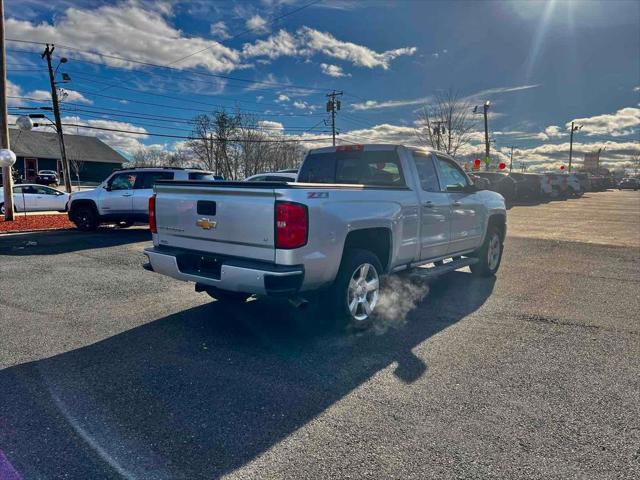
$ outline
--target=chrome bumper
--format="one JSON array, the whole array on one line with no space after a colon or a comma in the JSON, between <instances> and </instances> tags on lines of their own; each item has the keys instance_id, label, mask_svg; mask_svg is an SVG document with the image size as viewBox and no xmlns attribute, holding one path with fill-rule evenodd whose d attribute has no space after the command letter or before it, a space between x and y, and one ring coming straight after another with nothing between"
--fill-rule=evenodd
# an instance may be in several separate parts
<instances>
[{"instance_id":1,"label":"chrome bumper","mask_svg":"<svg viewBox=\"0 0 640 480\"><path fill-rule=\"evenodd\" d=\"M263 295L273 295L294 294L301 286L304 273L303 268L298 268L282 271L260 267L253 268L245 266L233 265L232 261L222 263L219 278L215 278L182 272L179 267L176 256L170 252L165 252L149 246L143 251L149 261L149 266L144 266L144 268L176 279L214 287L224 290ZM295 288L291 288L291 282L286 282L287 277L293 281L293 277L298 277L300 281L295 283L299 285ZM285 288L278 288L278 283L285 283ZM269 280L270 286L266 286L265 279ZM284 282L278 282L280 278Z\"/></svg>"}]
</instances>

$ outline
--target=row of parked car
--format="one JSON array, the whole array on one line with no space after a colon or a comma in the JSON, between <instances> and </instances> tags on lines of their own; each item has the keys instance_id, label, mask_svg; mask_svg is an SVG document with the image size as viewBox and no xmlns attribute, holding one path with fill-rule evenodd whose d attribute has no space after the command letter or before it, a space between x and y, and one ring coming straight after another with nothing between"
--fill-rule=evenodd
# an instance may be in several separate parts
<instances>
[{"instance_id":1,"label":"row of parked car","mask_svg":"<svg viewBox=\"0 0 640 480\"><path fill-rule=\"evenodd\" d=\"M498 192L503 196L508 203L538 201L542 201L580 197L586 192L597 191L603 191L609 188L615 188L616 184L611 177L595 176L583 172L569 173L556 173L484 172L474 172L471 176L476 184L481 188Z\"/></svg>"}]
</instances>

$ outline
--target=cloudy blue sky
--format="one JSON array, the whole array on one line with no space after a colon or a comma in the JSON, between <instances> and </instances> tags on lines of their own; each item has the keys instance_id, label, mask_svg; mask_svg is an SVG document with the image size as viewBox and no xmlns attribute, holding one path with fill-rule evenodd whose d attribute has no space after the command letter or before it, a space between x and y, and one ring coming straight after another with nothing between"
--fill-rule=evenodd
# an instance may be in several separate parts
<instances>
[{"instance_id":1,"label":"cloudy blue sky","mask_svg":"<svg viewBox=\"0 0 640 480\"><path fill-rule=\"evenodd\" d=\"M492 101L490 127L498 158L505 159L510 145L515 146L515 160L524 160L532 167L557 167L568 158L568 125L573 119L583 125L574 142L578 158L585 152L604 147L603 160L614 167L624 165L638 148L640 118L640 2L575 0L513 1L318 0L193 1L5 0L7 39L19 40L7 42L12 114L46 104L48 83L38 42L56 43L55 57L64 55L70 59L61 70L71 75L64 106L65 123L134 131L141 135L68 127L66 131L93 134L128 154L149 144L171 149L179 140L153 134L189 136L189 120L196 114L223 107L250 112L266 130L309 139L326 137L324 95L332 89L345 91L337 123L341 138L349 141L417 143L418 114L437 93L452 89L472 104ZM482 150L481 122L463 154L472 158ZM308 142L313 147L327 142Z\"/></svg>"}]
</instances>

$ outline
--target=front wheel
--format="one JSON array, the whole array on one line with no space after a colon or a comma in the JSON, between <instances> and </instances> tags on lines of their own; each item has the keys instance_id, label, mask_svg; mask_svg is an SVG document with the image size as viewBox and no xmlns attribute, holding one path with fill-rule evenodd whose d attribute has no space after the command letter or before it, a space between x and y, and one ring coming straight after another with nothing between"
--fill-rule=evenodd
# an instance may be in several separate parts
<instances>
[{"instance_id":1,"label":"front wheel","mask_svg":"<svg viewBox=\"0 0 640 480\"><path fill-rule=\"evenodd\" d=\"M500 266L503 249L503 243L502 232L495 226L489 226L485 239L482 246L472 255L478 258L478 262L470 266L471 271L475 276L488 277L495 275Z\"/></svg>"},{"instance_id":2,"label":"front wheel","mask_svg":"<svg viewBox=\"0 0 640 480\"><path fill-rule=\"evenodd\" d=\"M370 326L374 310L379 300L380 294L380 276L382 272L382 267L378 258L372 253L366 250L358 249L352 249L345 251L338 274L330 292L336 308L336 313L340 319L346 320L349 325L356 329L364 329Z\"/></svg>"},{"instance_id":3,"label":"front wheel","mask_svg":"<svg viewBox=\"0 0 640 480\"><path fill-rule=\"evenodd\" d=\"M97 215L93 208L86 206L79 206L73 216L73 221L76 225L79 230L84 231L93 231L97 229L99 222Z\"/></svg>"}]
</instances>

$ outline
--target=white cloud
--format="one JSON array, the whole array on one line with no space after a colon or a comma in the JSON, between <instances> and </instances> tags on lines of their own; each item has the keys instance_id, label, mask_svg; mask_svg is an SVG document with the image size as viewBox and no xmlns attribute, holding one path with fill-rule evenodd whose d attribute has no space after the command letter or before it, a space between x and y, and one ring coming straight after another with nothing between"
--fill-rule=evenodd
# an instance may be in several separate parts
<instances>
[{"instance_id":1,"label":"white cloud","mask_svg":"<svg viewBox=\"0 0 640 480\"><path fill-rule=\"evenodd\" d=\"M638 92L640 92L640 86L637 86L633 88L633 91Z\"/></svg>"},{"instance_id":2,"label":"white cloud","mask_svg":"<svg viewBox=\"0 0 640 480\"><path fill-rule=\"evenodd\" d=\"M351 107L355 110L368 110L375 109L394 108L415 105L419 105L426 104L434 99L430 95L425 97L410 99L388 100L384 101L368 100L363 102L351 104Z\"/></svg>"},{"instance_id":3,"label":"white cloud","mask_svg":"<svg viewBox=\"0 0 640 480\"><path fill-rule=\"evenodd\" d=\"M265 33L269 31L267 24L267 22L264 18L257 14L255 14L249 18L246 22L246 28L256 33Z\"/></svg>"},{"instance_id":4,"label":"white cloud","mask_svg":"<svg viewBox=\"0 0 640 480\"><path fill-rule=\"evenodd\" d=\"M417 51L416 47L408 47L391 50L379 53L365 46L339 40L329 33L316 30L309 27L303 27L298 30L298 35L301 37L304 47L314 52L319 52L327 56L351 62L357 66L369 68L381 67L385 70L389 68L391 61L401 56L411 56Z\"/></svg>"},{"instance_id":5,"label":"white cloud","mask_svg":"<svg viewBox=\"0 0 640 480\"><path fill-rule=\"evenodd\" d=\"M276 100L278 103L288 102L290 99L287 95L283 94L279 94Z\"/></svg>"},{"instance_id":6,"label":"white cloud","mask_svg":"<svg viewBox=\"0 0 640 480\"><path fill-rule=\"evenodd\" d=\"M436 59L438 59L440 55L438 54L440 53L434 52L436 53L432 53L432 57Z\"/></svg>"},{"instance_id":7,"label":"white cloud","mask_svg":"<svg viewBox=\"0 0 640 480\"><path fill-rule=\"evenodd\" d=\"M65 101L76 103L80 103L84 104L89 105L93 104L93 101L85 97L79 92L73 90L63 89L64 93L60 91L58 94L59 100L61 103ZM38 100L42 100L51 101L51 95L49 91L43 90L36 90L28 93L26 96Z\"/></svg>"},{"instance_id":8,"label":"white cloud","mask_svg":"<svg viewBox=\"0 0 640 480\"><path fill-rule=\"evenodd\" d=\"M559 138L563 136L567 135L567 133L562 131L560 126L552 125L547 127L546 127L544 131L539 133L536 135L537 139L545 141L551 138Z\"/></svg>"},{"instance_id":9,"label":"white cloud","mask_svg":"<svg viewBox=\"0 0 640 480\"><path fill-rule=\"evenodd\" d=\"M77 116L67 116L62 118L63 125L67 124L82 125L78 127L67 126L63 127L65 134L77 134L97 137L113 148L121 151L127 154L131 154L137 150L146 146L140 141L149 137L146 129L127 122L96 119L84 120ZM136 132L142 134L114 132L105 130L98 130L87 128L81 126L106 128Z\"/></svg>"},{"instance_id":10,"label":"white cloud","mask_svg":"<svg viewBox=\"0 0 640 480\"><path fill-rule=\"evenodd\" d=\"M343 77L351 76L351 74L345 74L342 67L336 65L321 63L320 65L322 73L336 78Z\"/></svg>"},{"instance_id":11,"label":"white cloud","mask_svg":"<svg viewBox=\"0 0 640 480\"><path fill-rule=\"evenodd\" d=\"M275 59L284 56L297 56L300 54L299 49L299 42L294 36L284 30L280 30L279 32L263 40L258 40L252 44L246 43L243 47L243 56L248 57L267 57L271 59Z\"/></svg>"},{"instance_id":12,"label":"white cloud","mask_svg":"<svg viewBox=\"0 0 640 480\"><path fill-rule=\"evenodd\" d=\"M7 37L44 42L55 43L58 51L65 51L62 45L85 46L93 52L104 54L131 58L138 61L167 64L198 50L208 49L173 65L177 68L203 67L213 72L227 72L242 67L240 53L215 41L199 37L189 37L169 23L168 19L173 15L169 5L154 4L155 11L146 7L146 4L133 1L114 5L104 5L93 9L69 8L61 15L54 18L51 24L46 21L39 23L10 18L6 19ZM99 56L95 54L70 51L69 57L80 57L114 66L133 69L142 67L132 62ZM40 51L40 46L26 46L22 47Z\"/></svg>"},{"instance_id":13,"label":"white cloud","mask_svg":"<svg viewBox=\"0 0 640 480\"><path fill-rule=\"evenodd\" d=\"M227 25L224 21L219 21L211 25L210 30L211 35L222 40L227 40L230 36Z\"/></svg>"},{"instance_id":14,"label":"white cloud","mask_svg":"<svg viewBox=\"0 0 640 480\"><path fill-rule=\"evenodd\" d=\"M434 96L427 96L413 99L386 100L386 101L369 100L351 105L354 110L364 110L390 108L394 108L415 105L422 105L433 101ZM480 99L484 100L488 97L504 93L526 90L540 86L539 83L534 85L526 85L511 87L500 87L484 90L473 94L461 99L461 103L470 102ZM489 118L496 118L504 114L489 111Z\"/></svg>"},{"instance_id":15,"label":"white cloud","mask_svg":"<svg viewBox=\"0 0 640 480\"><path fill-rule=\"evenodd\" d=\"M282 30L266 39L257 41L252 44L248 43L243 46L243 55L248 58L263 56L273 59L283 56L304 56L309 57L315 54L319 54L349 62L356 66L371 68L380 67L384 69L388 69L392 60L401 56L412 55L416 52L416 47L407 47L381 52L377 52L365 46L336 39L333 35L304 26L292 34Z\"/></svg>"},{"instance_id":16,"label":"white cloud","mask_svg":"<svg viewBox=\"0 0 640 480\"><path fill-rule=\"evenodd\" d=\"M262 121L258 121L257 124L260 128L262 128L266 130L274 131L280 131L284 130L284 127L282 123L274 121L264 120Z\"/></svg>"},{"instance_id":17,"label":"white cloud","mask_svg":"<svg viewBox=\"0 0 640 480\"><path fill-rule=\"evenodd\" d=\"M10 80L7 80L7 93L6 91L7 97L7 106L19 106L24 102L19 98L9 98L12 97L21 97L23 96L21 87Z\"/></svg>"},{"instance_id":18,"label":"white cloud","mask_svg":"<svg viewBox=\"0 0 640 480\"><path fill-rule=\"evenodd\" d=\"M486 89L468 96L463 99L466 101L471 102L481 100L486 100L488 96L490 98L496 95L507 93L515 92L537 88L541 86L541 84L528 84L530 85L525 85L510 87L499 87L488 89Z\"/></svg>"},{"instance_id":19,"label":"white cloud","mask_svg":"<svg viewBox=\"0 0 640 480\"><path fill-rule=\"evenodd\" d=\"M575 124L583 126L580 131L590 136L597 135L602 135L621 136L630 135L637 132L637 129L640 125L640 108L628 107L619 110L612 114L603 114L590 117L574 119ZM572 122L567 122L566 126L570 128Z\"/></svg>"}]
</instances>

